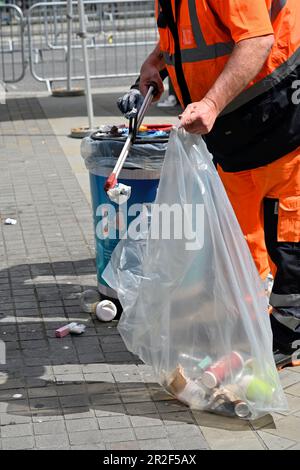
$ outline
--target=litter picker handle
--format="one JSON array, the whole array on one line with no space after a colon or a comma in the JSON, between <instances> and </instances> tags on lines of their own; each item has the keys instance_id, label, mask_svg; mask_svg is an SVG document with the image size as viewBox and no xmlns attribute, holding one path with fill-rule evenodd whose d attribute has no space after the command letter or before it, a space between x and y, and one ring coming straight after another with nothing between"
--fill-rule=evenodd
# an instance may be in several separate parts
<instances>
[{"instance_id":1,"label":"litter picker handle","mask_svg":"<svg viewBox=\"0 0 300 470\"><path fill-rule=\"evenodd\" d=\"M119 157L113 170L109 177L107 179L105 183L104 188L106 192L110 189L114 188L116 186L118 177L127 157L132 143L132 139L133 135L132 134L127 137L127 138L124 145Z\"/></svg>"},{"instance_id":2,"label":"litter picker handle","mask_svg":"<svg viewBox=\"0 0 300 470\"><path fill-rule=\"evenodd\" d=\"M117 183L117 180L125 162L132 144L134 142L136 130L138 130L151 103L155 92L155 87L151 85L148 90L147 94L139 111L136 121L136 125L134 129L129 133L119 157L114 168L112 172L105 182L104 188L106 192L110 189L114 188Z\"/></svg>"},{"instance_id":3,"label":"litter picker handle","mask_svg":"<svg viewBox=\"0 0 300 470\"><path fill-rule=\"evenodd\" d=\"M147 94L139 111L137 118L137 129L139 128L142 123L142 122L147 111L152 102L155 91L155 87L152 85L151 85L148 90Z\"/></svg>"}]
</instances>

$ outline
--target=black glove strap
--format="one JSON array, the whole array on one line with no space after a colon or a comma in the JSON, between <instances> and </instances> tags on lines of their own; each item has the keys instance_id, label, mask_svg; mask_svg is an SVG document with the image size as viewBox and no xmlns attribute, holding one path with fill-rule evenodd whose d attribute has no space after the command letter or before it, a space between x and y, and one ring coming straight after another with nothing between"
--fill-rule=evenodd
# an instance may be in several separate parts
<instances>
[{"instance_id":1,"label":"black glove strap","mask_svg":"<svg viewBox=\"0 0 300 470\"><path fill-rule=\"evenodd\" d=\"M140 78L140 76L139 76L136 81L130 88L131 89L135 89L139 90Z\"/></svg>"}]
</instances>

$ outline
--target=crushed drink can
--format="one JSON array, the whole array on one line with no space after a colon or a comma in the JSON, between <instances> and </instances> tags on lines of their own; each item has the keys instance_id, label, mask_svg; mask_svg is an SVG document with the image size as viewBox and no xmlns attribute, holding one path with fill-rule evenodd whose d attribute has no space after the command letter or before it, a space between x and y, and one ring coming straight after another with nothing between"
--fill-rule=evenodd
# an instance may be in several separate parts
<instances>
[{"instance_id":1,"label":"crushed drink can","mask_svg":"<svg viewBox=\"0 0 300 470\"><path fill-rule=\"evenodd\" d=\"M220 388L215 391L212 395L209 404L209 409L212 411L229 416L236 416L240 418L246 419L251 417L251 412L250 407L246 401L242 397L242 391L240 387L236 384L230 384L225 387Z\"/></svg>"},{"instance_id":2,"label":"crushed drink can","mask_svg":"<svg viewBox=\"0 0 300 470\"><path fill-rule=\"evenodd\" d=\"M221 415L234 417L235 416L234 405L231 401L229 401L225 395L221 392L216 392L211 400L207 406L207 410Z\"/></svg>"},{"instance_id":3,"label":"crushed drink can","mask_svg":"<svg viewBox=\"0 0 300 470\"><path fill-rule=\"evenodd\" d=\"M246 419L251 417L251 411L249 405L245 402L241 400L239 400L234 403L234 411L237 417Z\"/></svg>"}]
</instances>

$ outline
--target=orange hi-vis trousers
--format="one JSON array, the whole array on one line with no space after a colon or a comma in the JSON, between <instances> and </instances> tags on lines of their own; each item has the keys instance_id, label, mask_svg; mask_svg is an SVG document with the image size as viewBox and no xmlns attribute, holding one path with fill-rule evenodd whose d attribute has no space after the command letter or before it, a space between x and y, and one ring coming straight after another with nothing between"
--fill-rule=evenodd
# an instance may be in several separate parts
<instances>
[{"instance_id":1,"label":"orange hi-vis trousers","mask_svg":"<svg viewBox=\"0 0 300 470\"><path fill-rule=\"evenodd\" d=\"M283 344L300 338L300 147L297 150L267 165L255 169L232 173L225 172L218 166L219 173L248 244L260 275L264 280L271 270L274 277L274 285L270 300L270 304L275 307L272 322L278 323Z\"/></svg>"}]
</instances>

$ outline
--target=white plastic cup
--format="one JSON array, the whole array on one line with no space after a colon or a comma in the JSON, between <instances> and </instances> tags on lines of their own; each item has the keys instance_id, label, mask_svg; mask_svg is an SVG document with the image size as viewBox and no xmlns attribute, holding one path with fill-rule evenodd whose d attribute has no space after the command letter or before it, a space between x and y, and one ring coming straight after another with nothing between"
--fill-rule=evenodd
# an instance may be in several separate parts
<instances>
[{"instance_id":1,"label":"white plastic cup","mask_svg":"<svg viewBox=\"0 0 300 470\"><path fill-rule=\"evenodd\" d=\"M117 313L117 308L115 304L112 301L108 300L103 300L97 304L95 312L98 319L103 322L108 322L112 321L115 317Z\"/></svg>"}]
</instances>

